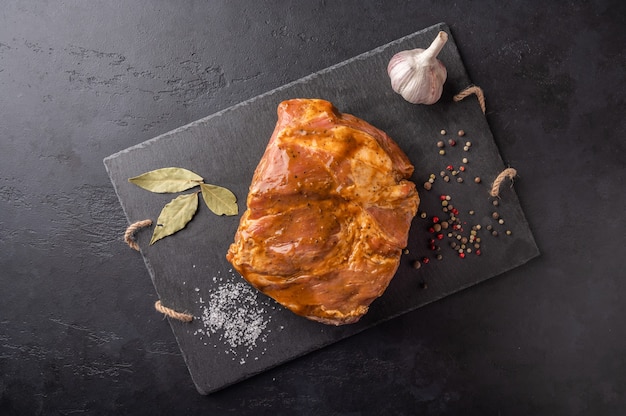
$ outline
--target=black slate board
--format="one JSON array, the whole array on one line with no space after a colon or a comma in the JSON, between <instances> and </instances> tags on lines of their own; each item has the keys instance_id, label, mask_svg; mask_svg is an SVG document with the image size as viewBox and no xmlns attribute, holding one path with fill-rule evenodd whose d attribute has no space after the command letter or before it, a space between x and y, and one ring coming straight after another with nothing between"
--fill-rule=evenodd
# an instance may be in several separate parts
<instances>
[{"instance_id":1,"label":"black slate board","mask_svg":"<svg viewBox=\"0 0 626 416\"><path fill-rule=\"evenodd\" d=\"M106 158L104 162L129 222L149 218L155 221L161 209L173 196L147 192L129 183L127 179L147 171L168 166L184 167L200 174L208 182L229 188L238 196L240 213L244 211L249 182L275 125L277 105L284 99L302 97L328 99L344 112L353 114L386 131L405 151L416 167L414 178L423 199L419 211L427 214L426 218L416 217L411 230L408 247L396 276L383 296L373 303L368 314L357 325L330 327L300 318L251 288L232 269L224 257L238 224L239 217L216 217L201 203L197 214L184 230L149 247L150 231L139 232L138 241L158 295L164 305L193 314L195 318L191 324L169 320L198 392L207 394L451 294L521 265L539 254L514 190L503 186L499 207L493 207L488 186L504 166L485 118L474 96L455 104L451 97L471 84L448 27L441 23L393 42ZM386 72L387 63L393 54L402 50L428 46L439 30L449 32L449 40L439 57L449 70L442 99L433 106L418 106L407 103L391 90ZM469 237L471 225L480 224L481 256L469 252L463 260L449 245L457 238L444 233L440 241L430 229L435 215L445 220L450 214L442 211L440 194L450 195L464 230L455 231ZM459 166L463 157L468 157L467 170L444 182L440 174L448 165ZM447 146L445 155L438 155L437 140L458 139L458 146ZM433 173L436 178L431 191L425 191L422 187ZM413 261L426 257L431 261L417 270L413 266ZM506 222L500 225L490 215L496 210ZM491 225L501 234L496 237L485 229ZM455 136L459 128L468 133L462 139ZM464 141L472 141L468 152L463 150ZM482 184L473 183L474 176L482 177ZM431 250L431 237L437 250ZM440 136L442 128L450 133Z\"/></svg>"}]
</instances>

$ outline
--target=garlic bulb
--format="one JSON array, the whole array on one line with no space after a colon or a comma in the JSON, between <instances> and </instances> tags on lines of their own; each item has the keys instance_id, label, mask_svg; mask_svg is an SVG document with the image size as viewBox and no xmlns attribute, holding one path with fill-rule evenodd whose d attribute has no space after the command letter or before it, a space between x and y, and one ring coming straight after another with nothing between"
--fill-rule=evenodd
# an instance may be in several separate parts
<instances>
[{"instance_id":1,"label":"garlic bulb","mask_svg":"<svg viewBox=\"0 0 626 416\"><path fill-rule=\"evenodd\" d=\"M433 104L439 100L442 94L443 88L447 75L447 71L443 63L436 58L447 41L448 37L446 32L440 31L428 49L416 49L399 52L391 58L387 68L393 90L399 94L407 101L416 104Z\"/></svg>"}]
</instances>

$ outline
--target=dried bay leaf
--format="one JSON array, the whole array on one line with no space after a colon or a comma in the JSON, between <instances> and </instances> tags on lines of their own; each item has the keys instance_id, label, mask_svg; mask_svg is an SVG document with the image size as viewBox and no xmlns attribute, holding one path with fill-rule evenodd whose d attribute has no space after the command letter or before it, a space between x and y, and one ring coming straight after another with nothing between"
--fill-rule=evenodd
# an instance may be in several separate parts
<instances>
[{"instance_id":1,"label":"dried bay leaf","mask_svg":"<svg viewBox=\"0 0 626 416\"><path fill-rule=\"evenodd\" d=\"M238 214L238 209L236 197L230 190L219 186L204 183L200 185L203 199L210 210L217 215L225 215L230 216Z\"/></svg>"},{"instance_id":2,"label":"dried bay leaf","mask_svg":"<svg viewBox=\"0 0 626 416\"><path fill-rule=\"evenodd\" d=\"M192 171L183 168L173 167L167 167L153 170L129 179L129 182L149 191L157 193L170 193L181 192L196 186L203 182L203 178Z\"/></svg>"},{"instance_id":3,"label":"dried bay leaf","mask_svg":"<svg viewBox=\"0 0 626 416\"><path fill-rule=\"evenodd\" d=\"M198 192L190 194L180 195L165 205L158 217L153 235L151 240L150 245L163 238L173 234L183 229L196 213L198 206Z\"/></svg>"}]
</instances>

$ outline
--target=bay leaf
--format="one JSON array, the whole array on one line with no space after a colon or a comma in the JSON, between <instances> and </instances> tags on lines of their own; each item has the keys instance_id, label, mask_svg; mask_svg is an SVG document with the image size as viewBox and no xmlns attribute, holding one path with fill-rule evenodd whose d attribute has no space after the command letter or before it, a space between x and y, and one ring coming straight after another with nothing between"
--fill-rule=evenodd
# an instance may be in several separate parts
<instances>
[{"instance_id":1,"label":"bay leaf","mask_svg":"<svg viewBox=\"0 0 626 416\"><path fill-rule=\"evenodd\" d=\"M236 196L231 191L226 188L215 185L207 184L202 183L200 186L203 199L210 210L217 215L225 215L230 216L238 214L238 208Z\"/></svg>"},{"instance_id":2,"label":"bay leaf","mask_svg":"<svg viewBox=\"0 0 626 416\"><path fill-rule=\"evenodd\" d=\"M196 186L203 182L203 178L192 171L183 168L173 167L167 167L150 171L129 179L129 182L149 191L157 193L172 193L181 192Z\"/></svg>"},{"instance_id":3,"label":"bay leaf","mask_svg":"<svg viewBox=\"0 0 626 416\"><path fill-rule=\"evenodd\" d=\"M165 205L158 217L150 245L163 238L171 235L183 229L196 213L198 206L198 192L194 192L196 193L181 195L175 198Z\"/></svg>"}]
</instances>

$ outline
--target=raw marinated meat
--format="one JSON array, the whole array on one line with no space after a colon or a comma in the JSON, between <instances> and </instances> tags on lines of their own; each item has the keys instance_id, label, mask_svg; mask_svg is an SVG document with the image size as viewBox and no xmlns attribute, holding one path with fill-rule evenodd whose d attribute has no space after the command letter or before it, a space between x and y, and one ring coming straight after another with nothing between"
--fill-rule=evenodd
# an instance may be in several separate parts
<instances>
[{"instance_id":1,"label":"raw marinated meat","mask_svg":"<svg viewBox=\"0 0 626 416\"><path fill-rule=\"evenodd\" d=\"M250 184L247 207L226 257L237 271L252 285L298 315L328 324L340 325L357 322L368 310L370 304L384 292L399 266L402 249L406 246L409 229L419 204L419 197L414 184L409 179L414 169L406 155L388 135L355 116L340 113L329 101L311 99L293 99L281 103L278 108L278 122Z\"/></svg>"}]
</instances>

